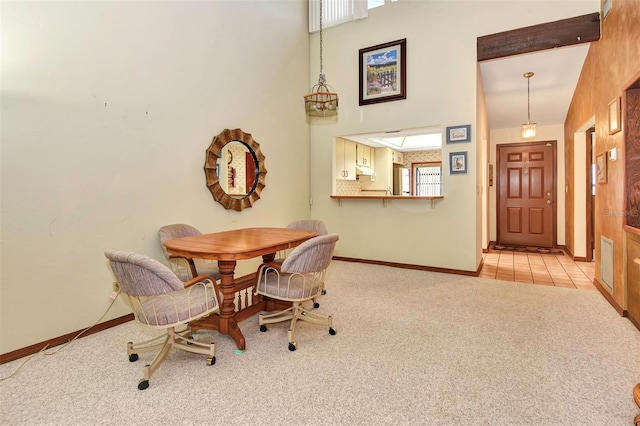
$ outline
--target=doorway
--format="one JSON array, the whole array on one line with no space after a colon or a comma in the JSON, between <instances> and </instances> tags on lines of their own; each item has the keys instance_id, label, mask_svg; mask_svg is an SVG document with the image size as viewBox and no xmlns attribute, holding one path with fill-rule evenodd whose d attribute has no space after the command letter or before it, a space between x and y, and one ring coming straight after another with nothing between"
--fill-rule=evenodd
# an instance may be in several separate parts
<instances>
[{"instance_id":1,"label":"doorway","mask_svg":"<svg viewBox=\"0 0 640 426\"><path fill-rule=\"evenodd\" d=\"M543 247L555 247L557 239L556 222L557 213L556 202L557 187L556 156L556 141L545 141L541 142L519 143L499 145L497 149L497 242L501 245L509 245Z\"/></svg>"}]
</instances>

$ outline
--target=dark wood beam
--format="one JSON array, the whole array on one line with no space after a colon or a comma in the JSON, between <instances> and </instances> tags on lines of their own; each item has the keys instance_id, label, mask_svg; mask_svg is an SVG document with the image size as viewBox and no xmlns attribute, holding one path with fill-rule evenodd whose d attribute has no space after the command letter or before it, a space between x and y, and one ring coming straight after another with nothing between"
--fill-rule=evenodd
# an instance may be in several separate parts
<instances>
[{"instance_id":1,"label":"dark wood beam","mask_svg":"<svg viewBox=\"0 0 640 426\"><path fill-rule=\"evenodd\" d=\"M600 15L598 11L590 14L503 32L480 37L477 40L477 60L482 61L560 47L592 42L600 39Z\"/></svg>"}]
</instances>

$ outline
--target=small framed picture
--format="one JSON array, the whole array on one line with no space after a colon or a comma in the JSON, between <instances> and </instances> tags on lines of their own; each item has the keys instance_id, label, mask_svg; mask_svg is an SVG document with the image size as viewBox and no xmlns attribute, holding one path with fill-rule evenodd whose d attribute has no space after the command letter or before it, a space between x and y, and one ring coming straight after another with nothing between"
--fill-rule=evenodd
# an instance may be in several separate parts
<instances>
[{"instance_id":1,"label":"small framed picture","mask_svg":"<svg viewBox=\"0 0 640 426\"><path fill-rule=\"evenodd\" d=\"M467 174L467 151L463 152L455 152L449 153L450 165L450 174Z\"/></svg>"},{"instance_id":2,"label":"small framed picture","mask_svg":"<svg viewBox=\"0 0 640 426\"><path fill-rule=\"evenodd\" d=\"M621 125L620 102L620 97L616 97L614 100L609 103L608 108L608 120L609 134L615 134L621 130Z\"/></svg>"},{"instance_id":3,"label":"small framed picture","mask_svg":"<svg viewBox=\"0 0 640 426\"><path fill-rule=\"evenodd\" d=\"M359 106L364 105L406 99L406 39L399 40L365 48L359 50Z\"/></svg>"},{"instance_id":4,"label":"small framed picture","mask_svg":"<svg viewBox=\"0 0 640 426\"><path fill-rule=\"evenodd\" d=\"M603 183L607 183L607 156L606 152L596 155L596 180L599 184Z\"/></svg>"},{"instance_id":5,"label":"small framed picture","mask_svg":"<svg viewBox=\"0 0 640 426\"><path fill-rule=\"evenodd\" d=\"M462 125L456 126L446 127L446 143L469 142L471 141L471 125Z\"/></svg>"}]
</instances>

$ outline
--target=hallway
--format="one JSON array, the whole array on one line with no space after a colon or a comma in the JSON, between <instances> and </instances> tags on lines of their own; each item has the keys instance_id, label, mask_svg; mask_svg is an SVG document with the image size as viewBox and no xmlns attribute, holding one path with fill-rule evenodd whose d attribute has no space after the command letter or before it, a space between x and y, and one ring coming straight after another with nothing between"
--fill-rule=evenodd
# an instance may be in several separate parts
<instances>
[{"instance_id":1,"label":"hallway","mask_svg":"<svg viewBox=\"0 0 640 426\"><path fill-rule=\"evenodd\" d=\"M593 262L575 262L567 255L542 254L535 252L523 252L507 250L495 250L491 249L483 255L484 263L479 275L481 277L543 285L592 290L597 290L592 283L595 271Z\"/></svg>"}]
</instances>

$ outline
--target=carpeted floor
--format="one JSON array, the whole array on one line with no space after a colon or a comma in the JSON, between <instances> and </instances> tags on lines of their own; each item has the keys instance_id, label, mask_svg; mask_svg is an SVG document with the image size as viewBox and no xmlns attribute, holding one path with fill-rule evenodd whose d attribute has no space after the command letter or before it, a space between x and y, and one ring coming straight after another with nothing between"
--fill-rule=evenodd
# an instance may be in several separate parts
<instances>
[{"instance_id":1,"label":"carpeted floor","mask_svg":"<svg viewBox=\"0 0 640 426\"><path fill-rule=\"evenodd\" d=\"M331 337L325 328L302 323L297 334L298 351L287 350L286 323L271 325L268 332L261 334L255 317L240 323L247 340L247 352L237 356L231 339L213 332L198 333L199 339L216 341L217 364L207 367L203 356L174 351L155 374L147 391L136 390L143 366L152 356L144 353L136 364L128 361L125 350L126 341L148 339L153 333L132 322L80 339L54 356L37 355L11 378L0 382L0 424L7 425L395 425L630 425L637 411L631 392L640 378L640 332L625 318L620 317L598 292L532 285L478 278L336 261L332 263L327 278L327 295L321 298L319 312L332 313L339 334ZM0 377L6 377L18 367L22 360L0 365Z\"/></svg>"}]
</instances>

